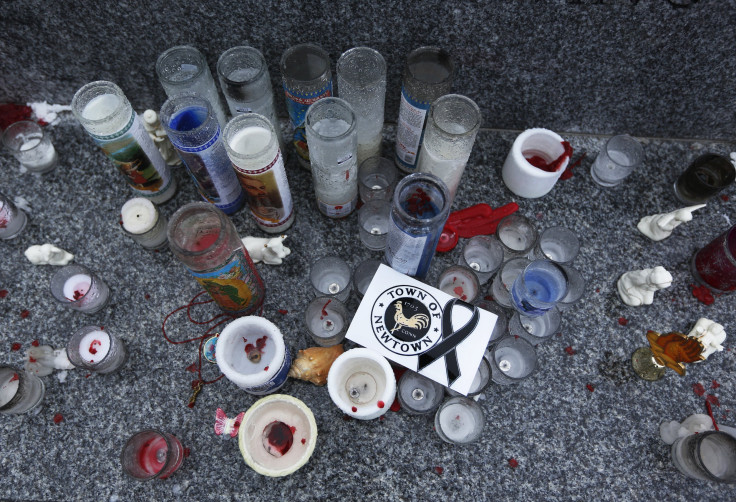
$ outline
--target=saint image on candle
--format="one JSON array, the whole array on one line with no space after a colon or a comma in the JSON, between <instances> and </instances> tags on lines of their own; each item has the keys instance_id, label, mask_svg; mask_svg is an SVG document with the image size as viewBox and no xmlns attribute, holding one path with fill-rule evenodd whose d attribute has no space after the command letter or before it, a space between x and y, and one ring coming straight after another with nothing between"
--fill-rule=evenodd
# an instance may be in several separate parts
<instances>
[{"instance_id":1,"label":"saint image on candle","mask_svg":"<svg viewBox=\"0 0 736 502\"><path fill-rule=\"evenodd\" d=\"M273 172L269 171L258 176L249 176L240 172L238 173L241 185L247 193L250 210L257 216L265 220L277 223L283 218L283 203L280 196L277 183Z\"/></svg>"}]
</instances>

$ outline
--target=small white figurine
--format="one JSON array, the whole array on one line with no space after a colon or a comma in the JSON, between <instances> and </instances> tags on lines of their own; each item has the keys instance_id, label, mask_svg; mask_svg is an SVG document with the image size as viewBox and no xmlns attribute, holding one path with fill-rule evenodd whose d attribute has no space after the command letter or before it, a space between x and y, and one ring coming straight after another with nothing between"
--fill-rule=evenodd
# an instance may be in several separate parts
<instances>
[{"instance_id":1,"label":"small white figurine","mask_svg":"<svg viewBox=\"0 0 736 502\"><path fill-rule=\"evenodd\" d=\"M142 115L144 127L168 165L173 166L179 165L182 161L170 141L165 130L161 124L158 115L154 110L148 109Z\"/></svg>"},{"instance_id":2,"label":"small white figurine","mask_svg":"<svg viewBox=\"0 0 736 502\"><path fill-rule=\"evenodd\" d=\"M278 265L282 264L284 258L291 253L290 249L282 244L287 237L287 235L283 235L273 238L261 238L248 236L242 239L244 245L254 263L258 263L262 261L266 264L273 265Z\"/></svg>"},{"instance_id":3,"label":"small white figurine","mask_svg":"<svg viewBox=\"0 0 736 502\"><path fill-rule=\"evenodd\" d=\"M707 204L700 204L693 206L687 207L668 213L657 214L643 217L639 222L637 226L640 232L654 241L659 241L669 237L674 229L683 222L687 222L693 219L692 213L696 210L703 208Z\"/></svg>"},{"instance_id":4,"label":"small white figurine","mask_svg":"<svg viewBox=\"0 0 736 502\"><path fill-rule=\"evenodd\" d=\"M627 305L632 306L649 305L653 303L655 291L669 287L672 283L672 276L662 265L651 269L637 270L624 273L619 279L617 283L617 287L620 298Z\"/></svg>"},{"instance_id":5,"label":"small white figurine","mask_svg":"<svg viewBox=\"0 0 736 502\"><path fill-rule=\"evenodd\" d=\"M42 245L34 245L29 247L24 253L28 260L35 265L66 265L73 260L74 256L70 253L51 244L47 243Z\"/></svg>"},{"instance_id":6,"label":"small white figurine","mask_svg":"<svg viewBox=\"0 0 736 502\"><path fill-rule=\"evenodd\" d=\"M708 415L702 414L693 414L686 419L681 423L675 421L663 422L660 426L660 433L661 439L667 444L673 444L677 439L697 433L705 432L713 429L713 421Z\"/></svg>"},{"instance_id":7,"label":"small white figurine","mask_svg":"<svg viewBox=\"0 0 736 502\"><path fill-rule=\"evenodd\" d=\"M715 352L725 350L722 344L726 338L726 333L724 327L720 324L706 318L700 318L696 323L688 335L699 340L705 349L701 354L704 360Z\"/></svg>"},{"instance_id":8,"label":"small white figurine","mask_svg":"<svg viewBox=\"0 0 736 502\"><path fill-rule=\"evenodd\" d=\"M27 360L24 366L25 370L38 376L46 376L52 373L54 369L67 370L76 368L68 359L66 349L53 349L51 346L43 345L44 346L32 347L26 352Z\"/></svg>"}]
</instances>

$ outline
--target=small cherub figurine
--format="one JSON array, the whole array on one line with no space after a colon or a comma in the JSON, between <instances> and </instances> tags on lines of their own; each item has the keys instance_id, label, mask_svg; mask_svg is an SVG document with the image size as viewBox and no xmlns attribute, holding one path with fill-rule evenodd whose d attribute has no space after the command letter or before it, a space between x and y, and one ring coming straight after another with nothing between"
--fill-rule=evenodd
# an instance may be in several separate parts
<instances>
[{"instance_id":1,"label":"small cherub figurine","mask_svg":"<svg viewBox=\"0 0 736 502\"><path fill-rule=\"evenodd\" d=\"M66 265L73 260L74 256L70 253L51 244L47 243L42 245L35 245L28 247L24 253L28 260L35 265Z\"/></svg>"},{"instance_id":2,"label":"small cherub figurine","mask_svg":"<svg viewBox=\"0 0 736 502\"><path fill-rule=\"evenodd\" d=\"M659 241L669 237L674 229L683 222L687 222L693 219L692 213L696 210L703 208L707 204L700 204L693 206L685 207L672 212L652 215L643 217L639 222L637 226L640 232L654 241Z\"/></svg>"},{"instance_id":3,"label":"small cherub figurine","mask_svg":"<svg viewBox=\"0 0 736 502\"><path fill-rule=\"evenodd\" d=\"M688 334L688 336L696 339L701 343L704 348L702 355L702 360L706 359L715 352L725 350L722 344L726 338L726 333L724 327L720 324L706 318L700 318L696 323L693 328Z\"/></svg>"},{"instance_id":4,"label":"small cherub figurine","mask_svg":"<svg viewBox=\"0 0 736 502\"><path fill-rule=\"evenodd\" d=\"M713 421L708 415L702 414L694 414L686 418L682 423L675 421L666 421L660 424L660 438L667 444L672 444L679 438L688 436L693 434L705 432L713 429Z\"/></svg>"},{"instance_id":5,"label":"small cherub figurine","mask_svg":"<svg viewBox=\"0 0 736 502\"><path fill-rule=\"evenodd\" d=\"M161 124L158 115L154 110L148 109L142 115L144 127L158 149L167 164L171 166L180 165L182 161L170 141L165 130Z\"/></svg>"},{"instance_id":6,"label":"small cherub figurine","mask_svg":"<svg viewBox=\"0 0 736 502\"><path fill-rule=\"evenodd\" d=\"M650 269L637 270L624 273L619 279L617 283L617 287L620 298L627 305L632 306L649 305L653 303L655 291L669 287L672 283L673 279L671 274L662 266L658 266Z\"/></svg>"},{"instance_id":7,"label":"small cherub figurine","mask_svg":"<svg viewBox=\"0 0 736 502\"><path fill-rule=\"evenodd\" d=\"M290 249L282 244L287 237L287 235L283 235L273 238L261 238L249 236L242 239L244 245L254 263L258 263L262 260L265 264L274 265L278 265L282 264L284 258L291 253Z\"/></svg>"},{"instance_id":8,"label":"small cherub figurine","mask_svg":"<svg viewBox=\"0 0 736 502\"><path fill-rule=\"evenodd\" d=\"M27 360L24 366L25 370L38 376L46 376L52 373L54 369L67 370L76 368L68 359L66 349L54 349L50 346L44 345L42 346L33 346L26 352Z\"/></svg>"}]
</instances>

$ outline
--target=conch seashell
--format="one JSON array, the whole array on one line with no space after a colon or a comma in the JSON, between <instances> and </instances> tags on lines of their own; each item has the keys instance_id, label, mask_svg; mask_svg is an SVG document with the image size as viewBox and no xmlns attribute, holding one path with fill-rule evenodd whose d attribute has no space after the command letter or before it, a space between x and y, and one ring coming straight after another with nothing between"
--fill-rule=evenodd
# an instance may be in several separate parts
<instances>
[{"instance_id":1,"label":"conch seashell","mask_svg":"<svg viewBox=\"0 0 736 502\"><path fill-rule=\"evenodd\" d=\"M324 386L327 381L327 375L332 364L344 351L343 345L339 344L331 347L313 347L299 351L297 357L294 361L288 374L289 377L305 380L320 386Z\"/></svg>"}]
</instances>

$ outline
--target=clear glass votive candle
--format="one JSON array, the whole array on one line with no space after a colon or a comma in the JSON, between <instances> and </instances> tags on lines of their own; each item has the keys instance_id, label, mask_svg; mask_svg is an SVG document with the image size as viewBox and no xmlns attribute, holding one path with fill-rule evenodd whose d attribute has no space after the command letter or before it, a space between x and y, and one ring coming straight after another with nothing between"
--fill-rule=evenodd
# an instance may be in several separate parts
<instances>
[{"instance_id":1,"label":"clear glass votive candle","mask_svg":"<svg viewBox=\"0 0 736 502\"><path fill-rule=\"evenodd\" d=\"M545 229L541 234L531 255L535 259L546 259L561 264L571 263L578 254L580 247L580 243L576 234L571 230L566 227L556 226Z\"/></svg>"},{"instance_id":2,"label":"clear glass votive candle","mask_svg":"<svg viewBox=\"0 0 736 502\"><path fill-rule=\"evenodd\" d=\"M535 346L545 341L558 332L561 322L561 315L557 309L553 308L541 316L534 317L530 317L523 315L518 312L514 313L509 323L508 329L510 335L523 338Z\"/></svg>"},{"instance_id":3,"label":"clear glass votive candle","mask_svg":"<svg viewBox=\"0 0 736 502\"><path fill-rule=\"evenodd\" d=\"M736 438L722 431L707 431L679 438L672 444L671 453L673 463L682 473L691 478L703 480L730 483L736 483Z\"/></svg>"},{"instance_id":4,"label":"clear glass votive candle","mask_svg":"<svg viewBox=\"0 0 736 502\"><path fill-rule=\"evenodd\" d=\"M342 302L346 302L352 289L351 274L350 268L346 262L340 258L336 256L329 255L318 259L312 265L310 269L310 280L314 293L318 296L331 296L336 298Z\"/></svg>"},{"instance_id":5,"label":"clear glass votive candle","mask_svg":"<svg viewBox=\"0 0 736 502\"><path fill-rule=\"evenodd\" d=\"M372 259L367 259L356 266L353 275L353 282L358 299L362 299L370 284L381 262L380 260Z\"/></svg>"},{"instance_id":6,"label":"clear glass votive candle","mask_svg":"<svg viewBox=\"0 0 736 502\"><path fill-rule=\"evenodd\" d=\"M345 337L349 323L349 314L345 305L339 300L333 297L323 296L318 296L310 302L305 312L305 322L312 338L317 345L324 347L334 346L342 342Z\"/></svg>"},{"instance_id":7,"label":"clear glass votive candle","mask_svg":"<svg viewBox=\"0 0 736 502\"><path fill-rule=\"evenodd\" d=\"M514 258L504 263L500 270L496 274L491 285L491 293L494 301L504 308L513 308L513 302L511 296L511 289L516 279L521 273L531 262L525 258Z\"/></svg>"},{"instance_id":8,"label":"clear glass votive candle","mask_svg":"<svg viewBox=\"0 0 736 502\"><path fill-rule=\"evenodd\" d=\"M556 306L557 310L563 311L568 309L581 300L585 293L585 288L587 283L581 272L577 269L569 265L561 265L561 268L564 270L568 286L567 293L562 299L557 302Z\"/></svg>"},{"instance_id":9,"label":"clear glass votive candle","mask_svg":"<svg viewBox=\"0 0 736 502\"><path fill-rule=\"evenodd\" d=\"M165 479L174 473L183 463L184 455L184 449L180 441L174 436L165 432L150 429L138 432L127 441L122 451L121 460L123 471L131 477L142 481L152 479Z\"/></svg>"},{"instance_id":10,"label":"clear glass votive candle","mask_svg":"<svg viewBox=\"0 0 736 502\"><path fill-rule=\"evenodd\" d=\"M490 348L490 358L492 378L493 382L503 385L514 384L518 383L532 374L537 367L537 356L535 348L532 344L523 338L517 338L512 336L508 336L500 340Z\"/></svg>"},{"instance_id":11,"label":"clear glass votive candle","mask_svg":"<svg viewBox=\"0 0 736 502\"><path fill-rule=\"evenodd\" d=\"M529 264L515 280L511 289L512 302L515 309L529 317L540 316L554 307L568 292L567 278L563 269L558 265L547 260L535 260Z\"/></svg>"},{"instance_id":12,"label":"clear glass votive candle","mask_svg":"<svg viewBox=\"0 0 736 502\"><path fill-rule=\"evenodd\" d=\"M117 337L97 326L86 326L77 330L68 341L66 348L69 361L77 367L103 374L116 371L125 364L128 354L123 342Z\"/></svg>"},{"instance_id":13,"label":"clear glass votive candle","mask_svg":"<svg viewBox=\"0 0 736 502\"><path fill-rule=\"evenodd\" d=\"M483 299L474 302L477 307L492 313L497 316L496 324L495 324L489 340L489 344L503 337L506 333L508 326L508 317L504 308L496 302Z\"/></svg>"},{"instance_id":14,"label":"clear glass votive candle","mask_svg":"<svg viewBox=\"0 0 736 502\"><path fill-rule=\"evenodd\" d=\"M121 207L121 227L126 234L143 247L147 249L160 249L168 246L168 242L166 232L168 222L166 218L152 202L142 197L138 197L129 200Z\"/></svg>"},{"instance_id":15,"label":"clear glass votive candle","mask_svg":"<svg viewBox=\"0 0 736 502\"><path fill-rule=\"evenodd\" d=\"M476 299L480 292L480 284L474 271L470 268L458 265L452 265L443 270L438 278L437 287L442 291L454 297L466 302L471 303Z\"/></svg>"},{"instance_id":16,"label":"clear glass votive candle","mask_svg":"<svg viewBox=\"0 0 736 502\"><path fill-rule=\"evenodd\" d=\"M0 368L0 414L21 414L30 410L39 405L45 394L45 387L42 381L34 374L8 366L2 365Z\"/></svg>"},{"instance_id":17,"label":"clear glass votive candle","mask_svg":"<svg viewBox=\"0 0 736 502\"><path fill-rule=\"evenodd\" d=\"M386 200L373 200L364 204L358 211L358 226L360 241L369 249L375 251L381 251L385 248L389 223L391 207L390 201Z\"/></svg>"},{"instance_id":18,"label":"clear glass votive candle","mask_svg":"<svg viewBox=\"0 0 736 502\"><path fill-rule=\"evenodd\" d=\"M50 284L51 292L55 299L63 305L75 310L88 314L93 314L104 308L109 301L110 293L108 286L92 271L86 267L78 264L69 264L57 271L52 278Z\"/></svg>"},{"instance_id":19,"label":"clear glass votive candle","mask_svg":"<svg viewBox=\"0 0 736 502\"><path fill-rule=\"evenodd\" d=\"M635 139L628 135L620 135L609 138L591 166L591 175L594 181L598 184L605 187L610 187L618 185L636 169L642 162L644 155L641 144Z\"/></svg>"},{"instance_id":20,"label":"clear glass votive candle","mask_svg":"<svg viewBox=\"0 0 736 502\"><path fill-rule=\"evenodd\" d=\"M398 173L393 162L387 158L375 156L367 159L360 163L358 177L359 175L359 191L361 199L364 203L377 199L391 200Z\"/></svg>"},{"instance_id":21,"label":"clear glass votive candle","mask_svg":"<svg viewBox=\"0 0 736 502\"><path fill-rule=\"evenodd\" d=\"M377 51L368 47L355 47L343 53L337 62L336 67L339 97L350 103L356 115L357 121L357 134L358 138L357 159L359 166L365 159L381 155L382 133L384 121L384 108L386 88L386 64L382 55Z\"/></svg>"},{"instance_id":22,"label":"clear glass votive candle","mask_svg":"<svg viewBox=\"0 0 736 502\"><path fill-rule=\"evenodd\" d=\"M491 236L479 235L469 239L465 245L458 259L458 264L471 268L475 273L481 285L486 284L491 277L502 264L504 257L504 252L503 248L497 239Z\"/></svg>"},{"instance_id":23,"label":"clear glass votive candle","mask_svg":"<svg viewBox=\"0 0 736 502\"><path fill-rule=\"evenodd\" d=\"M503 218L497 226L496 235L504 250L504 262L514 257L527 256L534 247L538 239L538 232L535 225L532 221L520 214L515 213Z\"/></svg>"},{"instance_id":24,"label":"clear glass votive candle","mask_svg":"<svg viewBox=\"0 0 736 502\"><path fill-rule=\"evenodd\" d=\"M17 237L24 229L27 223L27 217L25 213L15 205L10 198L0 192L0 239L11 239Z\"/></svg>"},{"instance_id":25,"label":"clear glass votive candle","mask_svg":"<svg viewBox=\"0 0 736 502\"><path fill-rule=\"evenodd\" d=\"M705 202L736 180L736 168L730 159L720 155L709 153L697 157L678 178L674 185L674 190L678 199L684 203L691 204L696 204Z\"/></svg>"},{"instance_id":26,"label":"clear glass votive candle","mask_svg":"<svg viewBox=\"0 0 736 502\"><path fill-rule=\"evenodd\" d=\"M491 380L491 369L489 361L485 358L482 358L479 366L476 372L467 395L467 397L473 397L478 395L484 391L488 386ZM447 390L448 395L453 396L461 396L463 395L453 390L448 387Z\"/></svg>"},{"instance_id":27,"label":"clear glass votive candle","mask_svg":"<svg viewBox=\"0 0 736 502\"><path fill-rule=\"evenodd\" d=\"M58 155L49 137L38 123L28 120L23 120L12 124L6 128L2 136L4 145L27 170L36 173L45 173L54 169L58 160Z\"/></svg>"},{"instance_id":28,"label":"clear glass votive candle","mask_svg":"<svg viewBox=\"0 0 736 502\"><path fill-rule=\"evenodd\" d=\"M481 407L476 401L465 397L452 397L443 403L435 415L435 430L440 438L446 442L456 444L466 444L471 443L479 439L482 433L485 422L485 417Z\"/></svg>"},{"instance_id":29,"label":"clear glass votive candle","mask_svg":"<svg viewBox=\"0 0 736 502\"><path fill-rule=\"evenodd\" d=\"M691 272L697 282L719 293L724 293L736 290L736 224L695 253L691 261Z\"/></svg>"},{"instance_id":30,"label":"clear glass votive candle","mask_svg":"<svg viewBox=\"0 0 736 502\"><path fill-rule=\"evenodd\" d=\"M444 386L420 374L410 370L406 370L399 380L397 390L397 396L402 408L408 413L414 415L419 415L428 414L436 410L440 405L444 397Z\"/></svg>"}]
</instances>

